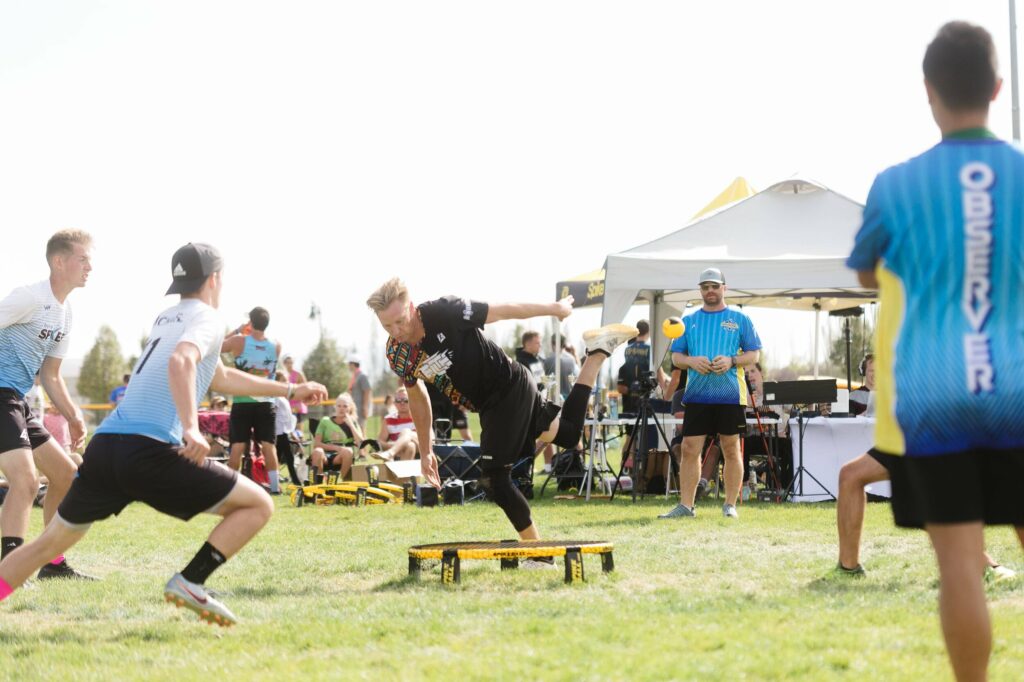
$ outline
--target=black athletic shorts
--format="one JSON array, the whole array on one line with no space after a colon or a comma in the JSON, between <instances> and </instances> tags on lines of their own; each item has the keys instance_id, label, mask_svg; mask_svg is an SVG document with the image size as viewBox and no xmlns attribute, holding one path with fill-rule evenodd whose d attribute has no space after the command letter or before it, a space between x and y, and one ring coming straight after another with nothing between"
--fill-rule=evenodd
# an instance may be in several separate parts
<instances>
[{"instance_id":1,"label":"black athletic shorts","mask_svg":"<svg viewBox=\"0 0 1024 682\"><path fill-rule=\"evenodd\" d=\"M44 427L38 415L31 409L26 400L15 391L7 388L0 388L0 453L21 449L28 449L33 450L45 443L51 437Z\"/></svg>"},{"instance_id":2,"label":"black athletic shorts","mask_svg":"<svg viewBox=\"0 0 1024 682\"><path fill-rule=\"evenodd\" d=\"M275 432L275 404L272 402L236 403L232 405L230 416L229 437L231 444L240 443L247 443L253 440L264 442L274 443L276 439Z\"/></svg>"},{"instance_id":3,"label":"black athletic shorts","mask_svg":"<svg viewBox=\"0 0 1024 682\"><path fill-rule=\"evenodd\" d=\"M924 521L912 497L905 495L900 496L895 494L895 490L899 487L905 490L908 485L905 457L886 453L876 448L871 448L867 454L887 470L893 493L890 499L894 520L897 526L905 528L924 528Z\"/></svg>"},{"instance_id":4,"label":"black athletic shorts","mask_svg":"<svg viewBox=\"0 0 1024 682\"><path fill-rule=\"evenodd\" d=\"M492 469L512 465L523 458L533 457L535 451L537 438L548 429L560 410L558 405L544 400L538 392L535 379L520 364L512 363L512 382L497 400L489 401L488 406L479 413L481 429L480 440L482 469Z\"/></svg>"},{"instance_id":5,"label":"black athletic shorts","mask_svg":"<svg viewBox=\"0 0 1024 682\"><path fill-rule=\"evenodd\" d=\"M741 405L688 403L684 412L683 437L705 435L730 435L745 434L747 429L745 413L745 407Z\"/></svg>"},{"instance_id":6,"label":"black athletic shorts","mask_svg":"<svg viewBox=\"0 0 1024 682\"><path fill-rule=\"evenodd\" d=\"M200 466L178 454L178 446L138 435L114 434L97 434L92 438L83 456L83 462L71 487L58 508L59 516L71 525L87 524L118 514L131 502L140 501L163 513L185 520L205 511L211 511L226 499L236 483L238 473L208 459Z\"/></svg>"},{"instance_id":7,"label":"black athletic shorts","mask_svg":"<svg viewBox=\"0 0 1024 682\"><path fill-rule=\"evenodd\" d=\"M339 453L332 450L324 450L325 461L324 466L324 471L341 471L341 463L335 464L334 459ZM307 465L311 467L313 466L312 456L306 459Z\"/></svg>"},{"instance_id":8,"label":"black athletic shorts","mask_svg":"<svg viewBox=\"0 0 1024 682\"><path fill-rule=\"evenodd\" d=\"M902 505L911 505L922 524L950 524L982 521L987 525L1011 525L1024 528L1024 497L1020 493L1020 481L1024 479L1024 450L975 450L944 455L920 457L896 457L901 461L896 468L903 468L903 475L892 478L894 506L897 499ZM914 527L903 523L896 517L897 526Z\"/></svg>"}]
</instances>

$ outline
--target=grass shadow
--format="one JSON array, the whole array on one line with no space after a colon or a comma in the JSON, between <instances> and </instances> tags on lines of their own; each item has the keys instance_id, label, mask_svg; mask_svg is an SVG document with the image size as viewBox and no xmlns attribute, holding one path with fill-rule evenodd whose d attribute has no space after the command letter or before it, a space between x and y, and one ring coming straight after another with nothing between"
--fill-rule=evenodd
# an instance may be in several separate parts
<instances>
[{"instance_id":1,"label":"grass shadow","mask_svg":"<svg viewBox=\"0 0 1024 682\"><path fill-rule=\"evenodd\" d=\"M806 590L820 594L833 594L838 595L855 593L891 593L901 591L905 585L896 581L872 581L864 577L847 576L831 574L827 574L811 580L805 587Z\"/></svg>"},{"instance_id":2,"label":"grass shadow","mask_svg":"<svg viewBox=\"0 0 1024 682\"><path fill-rule=\"evenodd\" d=\"M219 596L237 596L257 598L284 597L300 597L318 595L322 594L322 590L317 586L313 585L301 588L297 588L289 586L283 586L271 584L266 584L253 587L248 586L238 587L228 591L219 591Z\"/></svg>"}]
</instances>

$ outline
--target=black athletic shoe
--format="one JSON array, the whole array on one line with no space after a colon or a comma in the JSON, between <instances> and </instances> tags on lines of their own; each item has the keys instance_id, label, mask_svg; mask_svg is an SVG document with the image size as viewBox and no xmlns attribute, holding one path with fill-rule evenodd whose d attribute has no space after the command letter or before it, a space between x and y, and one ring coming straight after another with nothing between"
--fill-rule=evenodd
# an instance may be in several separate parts
<instances>
[{"instance_id":1,"label":"black athletic shoe","mask_svg":"<svg viewBox=\"0 0 1024 682\"><path fill-rule=\"evenodd\" d=\"M65 559L59 564L48 563L39 570L37 577L39 580L54 579L66 579L96 581L98 578L77 571L68 565Z\"/></svg>"},{"instance_id":2,"label":"black athletic shoe","mask_svg":"<svg viewBox=\"0 0 1024 682\"><path fill-rule=\"evenodd\" d=\"M865 570L860 563L851 568L844 567L841 563L837 563L835 570L835 574L844 576L855 577L864 577L866 574Z\"/></svg>"}]
</instances>

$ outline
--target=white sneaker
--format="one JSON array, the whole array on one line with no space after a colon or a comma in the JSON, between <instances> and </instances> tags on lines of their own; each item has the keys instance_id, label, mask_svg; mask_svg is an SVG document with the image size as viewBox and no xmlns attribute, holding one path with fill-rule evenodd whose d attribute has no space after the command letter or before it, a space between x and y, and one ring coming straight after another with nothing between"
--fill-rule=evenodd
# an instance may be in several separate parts
<instances>
[{"instance_id":1,"label":"white sneaker","mask_svg":"<svg viewBox=\"0 0 1024 682\"><path fill-rule=\"evenodd\" d=\"M722 506L723 517L730 518L734 518L738 519L738 512L735 506L727 503Z\"/></svg>"},{"instance_id":2,"label":"white sneaker","mask_svg":"<svg viewBox=\"0 0 1024 682\"><path fill-rule=\"evenodd\" d=\"M683 518L696 516L694 508L687 507L680 503L671 510L658 516L659 519Z\"/></svg>"},{"instance_id":3,"label":"white sneaker","mask_svg":"<svg viewBox=\"0 0 1024 682\"><path fill-rule=\"evenodd\" d=\"M185 580L179 572L171 578L165 587L164 593L166 601L173 603L177 606L187 608L197 613L201 619L209 623L227 627L236 623L237 619L234 615L224 604L219 601L202 585Z\"/></svg>"},{"instance_id":4,"label":"white sneaker","mask_svg":"<svg viewBox=\"0 0 1024 682\"><path fill-rule=\"evenodd\" d=\"M614 323L595 329L588 330L583 333L583 338L587 353L601 352L610 356L617 347L639 335L638 329L634 326L618 323Z\"/></svg>"},{"instance_id":5,"label":"white sneaker","mask_svg":"<svg viewBox=\"0 0 1024 682\"><path fill-rule=\"evenodd\" d=\"M1015 571L1007 567L1000 565L986 568L985 577L993 582L1002 582L1002 581L1015 579L1017 575Z\"/></svg>"}]
</instances>

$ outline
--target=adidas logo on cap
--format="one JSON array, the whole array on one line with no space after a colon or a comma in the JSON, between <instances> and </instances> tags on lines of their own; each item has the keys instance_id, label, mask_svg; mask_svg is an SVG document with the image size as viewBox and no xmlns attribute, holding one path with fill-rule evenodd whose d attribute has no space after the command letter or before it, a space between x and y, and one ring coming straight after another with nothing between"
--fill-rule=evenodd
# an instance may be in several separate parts
<instances>
[{"instance_id":1,"label":"adidas logo on cap","mask_svg":"<svg viewBox=\"0 0 1024 682\"><path fill-rule=\"evenodd\" d=\"M181 263L178 263L175 267L172 274L175 277L187 276L187 274Z\"/></svg>"}]
</instances>

